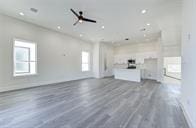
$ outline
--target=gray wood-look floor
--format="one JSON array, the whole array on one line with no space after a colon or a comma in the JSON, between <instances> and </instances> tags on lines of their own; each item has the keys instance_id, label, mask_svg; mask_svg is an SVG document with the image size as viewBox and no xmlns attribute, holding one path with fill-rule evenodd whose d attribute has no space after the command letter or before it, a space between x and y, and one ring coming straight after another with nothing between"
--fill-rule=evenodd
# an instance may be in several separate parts
<instances>
[{"instance_id":1,"label":"gray wood-look floor","mask_svg":"<svg viewBox=\"0 0 196 128\"><path fill-rule=\"evenodd\" d=\"M147 80L137 83L118 80L111 78L107 78L103 79L89 79L70 82L27 89L3 93L0 93L0 128L188 128L187 124L177 99L179 95L179 89L174 86L168 86L161 85L155 81Z\"/></svg>"}]
</instances>

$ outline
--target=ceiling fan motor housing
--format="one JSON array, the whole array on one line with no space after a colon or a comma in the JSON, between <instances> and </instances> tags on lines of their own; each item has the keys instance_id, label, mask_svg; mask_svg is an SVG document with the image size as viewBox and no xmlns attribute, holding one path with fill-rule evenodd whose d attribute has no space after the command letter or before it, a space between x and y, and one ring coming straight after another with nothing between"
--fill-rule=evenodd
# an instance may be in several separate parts
<instances>
[{"instance_id":1,"label":"ceiling fan motor housing","mask_svg":"<svg viewBox=\"0 0 196 128\"><path fill-rule=\"evenodd\" d=\"M80 13L78 14L83 15L83 12L81 11L78 12Z\"/></svg>"}]
</instances>

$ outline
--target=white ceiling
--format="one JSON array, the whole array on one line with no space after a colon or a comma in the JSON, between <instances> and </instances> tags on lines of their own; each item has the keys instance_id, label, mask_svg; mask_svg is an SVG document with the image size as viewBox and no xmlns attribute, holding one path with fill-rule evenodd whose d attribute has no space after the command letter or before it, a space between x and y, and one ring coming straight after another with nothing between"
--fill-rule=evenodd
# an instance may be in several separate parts
<instances>
[{"instance_id":1,"label":"white ceiling","mask_svg":"<svg viewBox=\"0 0 196 128\"><path fill-rule=\"evenodd\" d=\"M181 0L0 0L0 12L4 14L24 20L41 26L68 34L86 40L93 42L105 41L106 42L124 42L124 38L130 38L130 42L137 42L153 40L157 39L161 35L159 34L164 25L169 25L172 16L172 22L170 27L179 27L175 25L181 23L180 18ZM73 27L73 23L77 20L75 16L70 12L70 7L77 11L83 11L85 16L97 20L97 24L89 23L83 23ZM34 13L30 11L30 8L34 8L38 9L38 13ZM141 10L145 9L147 10L147 14L141 14ZM147 28L146 32L141 32L140 29ZM26 15L20 17L19 13L22 12ZM164 21L168 19L161 20L166 17L169 19L167 23ZM61 26L60 30L57 29L57 26ZM152 24L149 26L145 25L148 23ZM105 29L100 28L104 25ZM148 36L144 37L144 33ZM83 36L79 37L81 33Z\"/></svg>"}]
</instances>

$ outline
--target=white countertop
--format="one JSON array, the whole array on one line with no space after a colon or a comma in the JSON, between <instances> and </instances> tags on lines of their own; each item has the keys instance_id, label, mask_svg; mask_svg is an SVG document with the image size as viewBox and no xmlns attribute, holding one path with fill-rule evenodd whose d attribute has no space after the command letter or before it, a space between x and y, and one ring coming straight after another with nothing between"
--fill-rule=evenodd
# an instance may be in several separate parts
<instances>
[{"instance_id":1,"label":"white countertop","mask_svg":"<svg viewBox=\"0 0 196 128\"><path fill-rule=\"evenodd\" d=\"M119 79L131 81L140 82L141 80L141 70L139 69L130 69L120 68L116 68L115 67L114 72L115 79Z\"/></svg>"},{"instance_id":2,"label":"white countertop","mask_svg":"<svg viewBox=\"0 0 196 128\"><path fill-rule=\"evenodd\" d=\"M114 68L114 70L142 70L138 68L134 69L121 68Z\"/></svg>"}]
</instances>

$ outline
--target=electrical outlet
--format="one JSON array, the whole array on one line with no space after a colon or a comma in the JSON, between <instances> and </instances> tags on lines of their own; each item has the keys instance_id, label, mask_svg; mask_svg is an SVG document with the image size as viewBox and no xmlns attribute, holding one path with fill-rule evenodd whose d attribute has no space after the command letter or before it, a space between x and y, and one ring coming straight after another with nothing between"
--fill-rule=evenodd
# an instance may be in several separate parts
<instances>
[{"instance_id":1,"label":"electrical outlet","mask_svg":"<svg viewBox=\"0 0 196 128\"><path fill-rule=\"evenodd\" d=\"M191 105L189 100L187 100L187 105L191 106L189 105Z\"/></svg>"}]
</instances>

